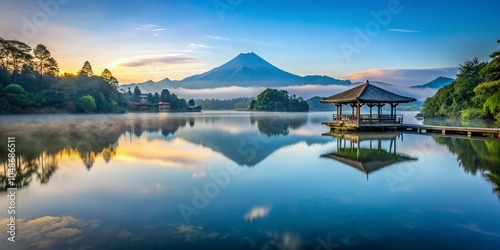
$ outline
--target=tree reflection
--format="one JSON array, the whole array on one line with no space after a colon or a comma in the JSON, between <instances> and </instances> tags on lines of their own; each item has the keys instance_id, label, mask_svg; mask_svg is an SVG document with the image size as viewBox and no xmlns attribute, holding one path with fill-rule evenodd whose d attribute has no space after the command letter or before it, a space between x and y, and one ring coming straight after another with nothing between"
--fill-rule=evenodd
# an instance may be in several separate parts
<instances>
[{"instance_id":1,"label":"tree reflection","mask_svg":"<svg viewBox=\"0 0 500 250\"><path fill-rule=\"evenodd\" d=\"M16 168L15 185L19 188L29 185L35 176L40 183L46 184L58 169L59 159L65 156L78 156L87 170L91 169L96 161L100 156L107 164L116 156L118 147L118 139L125 134L139 136L145 131L161 131L164 136L173 134L180 128L189 124L194 127L194 120L181 117L134 117L134 119L118 116L111 118L99 116L93 119L67 120L63 118L56 122L49 119L37 123L19 122L0 126L0 138L16 137ZM7 144L0 144L0 192L6 191L8 186L8 153Z\"/></svg>"},{"instance_id":2,"label":"tree reflection","mask_svg":"<svg viewBox=\"0 0 500 250\"><path fill-rule=\"evenodd\" d=\"M268 115L270 116L262 115L255 115L250 117L251 124L257 122L257 126L260 132L268 136L288 135L291 129L297 129L306 124L307 122L307 116L300 114L296 115Z\"/></svg>"},{"instance_id":3,"label":"tree reflection","mask_svg":"<svg viewBox=\"0 0 500 250\"><path fill-rule=\"evenodd\" d=\"M500 197L500 141L496 140L476 140L461 138L438 137L436 136L432 138L439 144L446 145L451 152L456 155L459 166L461 166L465 172L475 175L478 173L487 181L493 185L493 193Z\"/></svg>"}]
</instances>

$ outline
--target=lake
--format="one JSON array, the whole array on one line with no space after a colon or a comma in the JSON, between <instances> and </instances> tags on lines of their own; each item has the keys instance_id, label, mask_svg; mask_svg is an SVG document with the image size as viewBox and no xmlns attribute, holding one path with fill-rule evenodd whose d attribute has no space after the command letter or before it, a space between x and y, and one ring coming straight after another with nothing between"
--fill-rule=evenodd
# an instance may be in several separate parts
<instances>
[{"instance_id":1,"label":"lake","mask_svg":"<svg viewBox=\"0 0 500 250\"><path fill-rule=\"evenodd\" d=\"M1 180L0 217L3 235L0 239L0 249L318 249L497 249L500 244L500 141L493 139L469 139L394 132L333 134L320 122L331 120L332 112L289 113L205 112L188 114L158 113L133 113L121 115L69 115L1 116L0 125L0 176ZM9 222L8 161L7 137L15 137L16 163L15 244L8 240ZM403 112L406 122L415 123L414 112Z\"/></svg>"}]
</instances>

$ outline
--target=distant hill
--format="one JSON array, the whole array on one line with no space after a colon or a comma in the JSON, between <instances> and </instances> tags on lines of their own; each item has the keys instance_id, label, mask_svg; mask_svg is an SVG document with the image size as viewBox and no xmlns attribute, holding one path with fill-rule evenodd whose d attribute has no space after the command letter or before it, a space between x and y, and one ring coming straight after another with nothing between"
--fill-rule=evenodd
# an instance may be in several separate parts
<instances>
[{"instance_id":1,"label":"distant hill","mask_svg":"<svg viewBox=\"0 0 500 250\"><path fill-rule=\"evenodd\" d=\"M369 80L370 84L372 84L381 88L389 88L397 86L389 83L388 83L380 81L375 81ZM355 83L351 83L351 85L356 85L363 84L366 82L353 82Z\"/></svg>"},{"instance_id":2,"label":"distant hill","mask_svg":"<svg viewBox=\"0 0 500 250\"><path fill-rule=\"evenodd\" d=\"M235 86L246 87L278 87L310 84L327 85L348 85L352 82L348 80L341 80L326 76L306 76L302 77L282 70L268 62L256 54L252 52L250 53L242 53L237 56L228 62L222 65L204 73L188 77L180 81L172 81L168 79L163 80L154 84L150 81L132 84L122 85L121 88L125 90L129 88L133 89L135 86L139 86L143 92L159 92L164 88L178 88L180 87L190 89L215 88Z\"/></svg>"},{"instance_id":3,"label":"distant hill","mask_svg":"<svg viewBox=\"0 0 500 250\"><path fill-rule=\"evenodd\" d=\"M450 78L446 77L439 77L427 83L422 85L412 86L412 88L426 88L439 89L452 83L455 79Z\"/></svg>"}]
</instances>

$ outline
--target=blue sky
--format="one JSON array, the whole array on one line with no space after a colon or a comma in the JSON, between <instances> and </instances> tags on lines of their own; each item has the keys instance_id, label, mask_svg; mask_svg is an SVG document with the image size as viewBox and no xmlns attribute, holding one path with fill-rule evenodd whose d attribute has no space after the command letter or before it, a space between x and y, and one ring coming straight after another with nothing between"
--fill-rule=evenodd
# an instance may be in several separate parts
<instances>
[{"instance_id":1,"label":"blue sky","mask_svg":"<svg viewBox=\"0 0 500 250\"><path fill-rule=\"evenodd\" d=\"M105 67L109 68L122 83L140 82L152 79L156 81L166 78L179 79L216 67L243 52L254 52L278 67L299 75L317 74L350 79L354 81L369 79L380 80L403 85L421 84L438 76L436 72L442 72L446 76L453 76L460 63L476 56L486 61L490 53L499 49L496 40L500 39L500 20L497 16L500 5L499 1L426 1L422 0L344 1L305 1L293 0L281 1L239 0L178 1L158 0L143 1L49 0L33 1L27 0L2 0L0 4L0 37L19 39L34 47L39 43L46 45L59 63L63 72L76 72L86 60L90 61L96 73L100 73ZM376 18L373 13L385 13L382 19ZM421 71L421 77L414 77L416 68ZM50 8L44 8L44 3L48 3Z\"/></svg>"}]
</instances>

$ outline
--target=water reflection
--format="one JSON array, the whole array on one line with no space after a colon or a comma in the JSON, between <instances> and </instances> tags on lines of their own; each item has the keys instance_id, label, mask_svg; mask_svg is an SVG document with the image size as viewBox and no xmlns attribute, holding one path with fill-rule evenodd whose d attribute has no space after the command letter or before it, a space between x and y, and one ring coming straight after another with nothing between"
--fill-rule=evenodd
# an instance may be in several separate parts
<instances>
[{"instance_id":1,"label":"water reflection","mask_svg":"<svg viewBox=\"0 0 500 250\"><path fill-rule=\"evenodd\" d=\"M251 124L257 123L258 128L260 132L268 136L288 135L291 129L297 129L306 124L307 122L307 116L300 115L296 116L288 115L284 114L280 115L274 115L269 116L255 115L251 115L250 118Z\"/></svg>"},{"instance_id":2,"label":"water reflection","mask_svg":"<svg viewBox=\"0 0 500 250\"><path fill-rule=\"evenodd\" d=\"M107 164L116 156L121 141L147 140L140 149L124 150L128 155L141 154L171 162L165 158L177 159L184 158L180 155L188 151L172 150L165 152L161 144L152 142L151 140L171 141L175 138L216 151L241 166L255 166L281 148L301 142L305 142L309 145L316 143L325 143L329 141L321 136L289 135L290 131L298 129L307 123L309 116L302 114L291 114L213 115L151 115L129 114L131 115L87 116L71 116L23 117L0 125L0 137L16 137L17 142L16 183L18 188L29 185L35 177L42 184L47 183L59 167L61 158L78 157L87 170L91 170L97 159L102 158ZM0 151L0 183L0 191L7 191L7 144L0 144ZM189 162L181 161L182 165L192 165L195 156L191 154Z\"/></svg>"},{"instance_id":3,"label":"water reflection","mask_svg":"<svg viewBox=\"0 0 500 250\"><path fill-rule=\"evenodd\" d=\"M480 140L476 139L454 138L433 136L433 139L439 144L446 145L451 152L456 155L459 166L462 167L465 172L473 175L480 174L487 181L493 185L493 193L497 194L500 199L500 141L496 140Z\"/></svg>"},{"instance_id":4,"label":"water reflection","mask_svg":"<svg viewBox=\"0 0 500 250\"><path fill-rule=\"evenodd\" d=\"M398 139L403 140L403 133L389 132L387 133L356 133L338 134L334 133L324 134L337 139L337 147L336 151L326 154L321 155L321 157L333 159L352 167L366 174L367 180L370 173L374 172L381 169L394 164L407 161L415 161L419 159L396 152ZM382 146L382 141L390 141L389 149L384 149ZM365 146L361 145L363 141L368 143Z\"/></svg>"}]
</instances>

